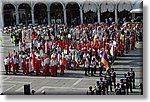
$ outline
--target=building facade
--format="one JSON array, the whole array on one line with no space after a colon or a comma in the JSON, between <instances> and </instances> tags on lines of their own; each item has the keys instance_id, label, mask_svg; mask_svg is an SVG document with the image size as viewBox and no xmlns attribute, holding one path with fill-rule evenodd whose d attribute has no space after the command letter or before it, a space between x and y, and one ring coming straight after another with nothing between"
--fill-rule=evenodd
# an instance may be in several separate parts
<instances>
[{"instance_id":1,"label":"building facade","mask_svg":"<svg viewBox=\"0 0 150 102\"><path fill-rule=\"evenodd\" d=\"M103 22L107 22L106 18L111 19L112 19L112 22L118 23L118 20L124 18L129 19L129 11L135 8L139 8L141 4L142 6L143 1L141 0L1 0L0 3L0 27L18 25L26 25L33 24L31 25L38 24L47 24L49 25L55 23L65 24L67 26L80 24L87 23L92 23L99 22L97 23Z\"/></svg>"}]
</instances>

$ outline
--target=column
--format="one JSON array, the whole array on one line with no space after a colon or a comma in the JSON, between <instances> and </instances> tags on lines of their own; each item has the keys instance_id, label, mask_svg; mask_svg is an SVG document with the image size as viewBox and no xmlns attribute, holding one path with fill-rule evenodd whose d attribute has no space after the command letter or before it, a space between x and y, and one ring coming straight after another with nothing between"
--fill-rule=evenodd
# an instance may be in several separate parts
<instances>
[{"instance_id":1,"label":"column","mask_svg":"<svg viewBox=\"0 0 150 102\"><path fill-rule=\"evenodd\" d=\"M32 7L31 10L32 21L32 25L35 25L34 12L34 7Z\"/></svg>"},{"instance_id":2,"label":"column","mask_svg":"<svg viewBox=\"0 0 150 102\"><path fill-rule=\"evenodd\" d=\"M100 23L100 10L98 9L97 15L98 19L98 23Z\"/></svg>"},{"instance_id":3,"label":"column","mask_svg":"<svg viewBox=\"0 0 150 102\"><path fill-rule=\"evenodd\" d=\"M117 12L118 9L116 5L115 10L115 23L117 24L118 23Z\"/></svg>"},{"instance_id":4,"label":"column","mask_svg":"<svg viewBox=\"0 0 150 102\"><path fill-rule=\"evenodd\" d=\"M0 8L1 6L0 11L0 28L1 30L4 26L4 22L3 15L4 17L3 12L2 6L3 7L0 1Z\"/></svg>"},{"instance_id":5,"label":"column","mask_svg":"<svg viewBox=\"0 0 150 102\"><path fill-rule=\"evenodd\" d=\"M67 25L67 19L66 14L66 10L65 5L63 9L64 15L64 23L66 27Z\"/></svg>"},{"instance_id":6,"label":"column","mask_svg":"<svg viewBox=\"0 0 150 102\"><path fill-rule=\"evenodd\" d=\"M19 5L17 5L15 6L16 14L16 25L19 25L19 10L18 12Z\"/></svg>"},{"instance_id":7,"label":"column","mask_svg":"<svg viewBox=\"0 0 150 102\"><path fill-rule=\"evenodd\" d=\"M81 5L80 7L80 16L81 24L83 24L83 9Z\"/></svg>"},{"instance_id":8,"label":"column","mask_svg":"<svg viewBox=\"0 0 150 102\"><path fill-rule=\"evenodd\" d=\"M50 10L47 10L48 20L48 25L50 25Z\"/></svg>"}]
</instances>

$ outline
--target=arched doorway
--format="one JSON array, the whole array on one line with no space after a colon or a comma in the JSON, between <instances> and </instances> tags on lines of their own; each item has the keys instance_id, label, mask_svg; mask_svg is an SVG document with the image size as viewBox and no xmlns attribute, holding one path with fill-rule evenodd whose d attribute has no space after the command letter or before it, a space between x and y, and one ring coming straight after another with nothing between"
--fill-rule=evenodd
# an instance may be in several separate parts
<instances>
[{"instance_id":1,"label":"arched doorway","mask_svg":"<svg viewBox=\"0 0 150 102\"><path fill-rule=\"evenodd\" d=\"M85 2L83 5L83 13L84 11L83 16L83 22L87 24L89 23L93 24L93 23L97 22L97 8L96 4L95 4L92 2Z\"/></svg>"},{"instance_id":2,"label":"arched doorway","mask_svg":"<svg viewBox=\"0 0 150 102\"><path fill-rule=\"evenodd\" d=\"M4 17L4 26L12 26L16 24L15 19L15 9L14 5L10 4L5 4L3 9Z\"/></svg>"},{"instance_id":3,"label":"arched doorway","mask_svg":"<svg viewBox=\"0 0 150 102\"><path fill-rule=\"evenodd\" d=\"M32 23L32 22L31 18L32 20L31 13L31 9L30 5L23 3L24 4L20 4L18 9L19 13L19 24L27 25Z\"/></svg>"},{"instance_id":4,"label":"arched doorway","mask_svg":"<svg viewBox=\"0 0 150 102\"><path fill-rule=\"evenodd\" d=\"M101 10L101 20L102 22L110 24L115 21L115 17L114 8L114 4L111 2L105 1L107 2L104 2L102 3L100 8Z\"/></svg>"},{"instance_id":5,"label":"arched doorway","mask_svg":"<svg viewBox=\"0 0 150 102\"><path fill-rule=\"evenodd\" d=\"M64 16L63 11L63 7L61 3L57 2L53 3L52 3L50 7L51 23L52 24L56 24L54 23L59 24L63 24L64 22L64 18L63 20Z\"/></svg>"},{"instance_id":6,"label":"arched doorway","mask_svg":"<svg viewBox=\"0 0 150 102\"><path fill-rule=\"evenodd\" d=\"M47 6L45 4L41 3L37 3L34 7L34 11L35 23L39 25L43 24L47 24L48 21L47 16Z\"/></svg>"},{"instance_id":7,"label":"arched doorway","mask_svg":"<svg viewBox=\"0 0 150 102\"><path fill-rule=\"evenodd\" d=\"M117 12L118 16L118 22L119 24L123 24L123 23L131 20L131 16L130 11L132 9L132 5L131 2L127 1L121 1L123 2L119 2L118 5L118 14Z\"/></svg>"},{"instance_id":8,"label":"arched doorway","mask_svg":"<svg viewBox=\"0 0 150 102\"><path fill-rule=\"evenodd\" d=\"M67 13L67 22L68 26L74 25L73 26L80 24L80 13L79 9L80 9L78 4L74 2L70 2L72 3L68 3L66 7Z\"/></svg>"}]
</instances>

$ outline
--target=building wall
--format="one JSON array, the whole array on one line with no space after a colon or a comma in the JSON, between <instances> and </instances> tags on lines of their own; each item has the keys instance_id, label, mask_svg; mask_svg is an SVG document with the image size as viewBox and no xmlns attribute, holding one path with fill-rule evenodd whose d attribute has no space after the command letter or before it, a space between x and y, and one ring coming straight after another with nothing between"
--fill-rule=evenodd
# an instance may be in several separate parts
<instances>
[{"instance_id":1,"label":"building wall","mask_svg":"<svg viewBox=\"0 0 150 102\"><path fill-rule=\"evenodd\" d=\"M0 30L3 26L4 28L3 16L3 6L1 0L0 3Z\"/></svg>"},{"instance_id":2,"label":"building wall","mask_svg":"<svg viewBox=\"0 0 150 102\"><path fill-rule=\"evenodd\" d=\"M94 6L89 7L94 11L96 11L96 12L100 10L100 12L104 12L108 10L109 11L113 11L118 12L114 9L117 9L119 11L125 10L124 9L129 11L135 7L132 6L136 6L140 3L135 3L139 0L0 0L0 27L3 27L4 25L3 20L4 22L3 17L3 6L6 4L13 4L16 10L17 10L18 6L23 3L28 3L31 8L31 12L33 12L35 4L40 3L44 3L47 7L48 12L49 10L49 8L52 3L57 2L61 3L63 7L63 10L65 10L67 4L71 2L75 2L79 5L80 9L82 8L83 10L83 14L85 10L86 12L88 8L89 10L88 5L86 8L85 5L89 3L90 3ZM117 22L117 17L115 17L115 21ZM115 13L115 16L117 16L117 13ZM34 22L32 18L32 23ZM141 2L143 1L141 0L140 0ZM135 4L137 5L132 5ZM65 14L64 17L65 19Z\"/></svg>"}]
</instances>

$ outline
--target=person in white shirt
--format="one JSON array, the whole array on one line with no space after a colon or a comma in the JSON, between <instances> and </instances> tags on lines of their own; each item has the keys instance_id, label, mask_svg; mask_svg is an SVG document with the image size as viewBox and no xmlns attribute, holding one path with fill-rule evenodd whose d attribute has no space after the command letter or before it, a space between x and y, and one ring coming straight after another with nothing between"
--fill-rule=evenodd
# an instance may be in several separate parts
<instances>
[{"instance_id":1,"label":"person in white shirt","mask_svg":"<svg viewBox=\"0 0 150 102\"><path fill-rule=\"evenodd\" d=\"M95 61L91 60L90 66L91 72L91 76L95 76L93 75L94 67L94 63L93 62Z\"/></svg>"},{"instance_id":2,"label":"person in white shirt","mask_svg":"<svg viewBox=\"0 0 150 102\"><path fill-rule=\"evenodd\" d=\"M20 52L19 57L19 66L22 71L22 54Z\"/></svg>"},{"instance_id":3,"label":"person in white shirt","mask_svg":"<svg viewBox=\"0 0 150 102\"><path fill-rule=\"evenodd\" d=\"M102 69L103 71L102 67L103 69L102 64L100 60L98 63L99 73L100 78L102 75Z\"/></svg>"},{"instance_id":4,"label":"person in white shirt","mask_svg":"<svg viewBox=\"0 0 150 102\"><path fill-rule=\"evenodd\" d=\"M4 60L4 64L6 73L6 75L8 75L8 71L9 59L7 56Z\"/></svg>"},{"instance_id":5,"label":"person in white shirt","mask_svg":"<svg viewBox=\"0 0 150 102\"><path fill-rule=\"evenodd\" d=\"M88 58L86 58L84 66L85 68L85 76L88 76L87 72L89 67L89 62Z\"/></svg>"},{"instance_id":6,"label":"person in white shirt","mask_svg":"<svg viewBox=\"0 0 150 102\"><path fill-rule=\"evenodd\" d=\"M53 56L50 62L51 68L51 76L57 76L57 59L55 59L55 55L54 58Z\"/></svg>"}]
</instances>

